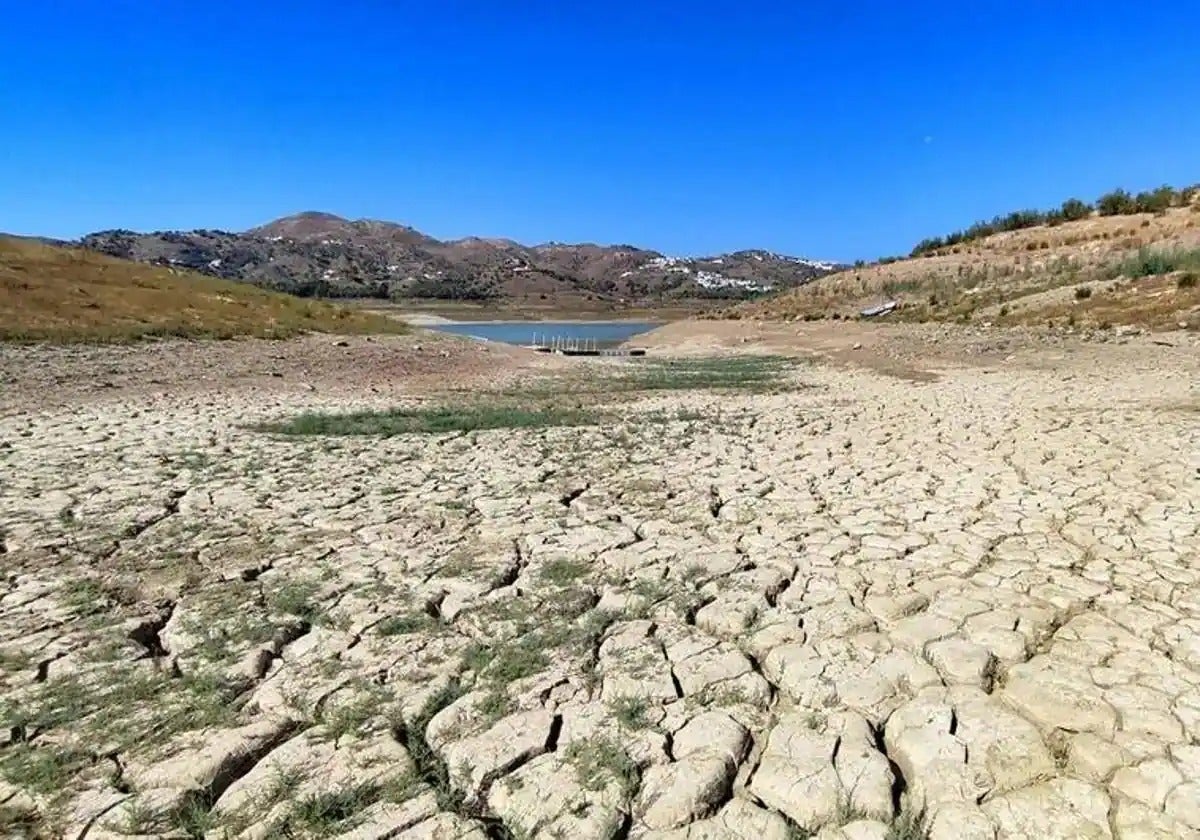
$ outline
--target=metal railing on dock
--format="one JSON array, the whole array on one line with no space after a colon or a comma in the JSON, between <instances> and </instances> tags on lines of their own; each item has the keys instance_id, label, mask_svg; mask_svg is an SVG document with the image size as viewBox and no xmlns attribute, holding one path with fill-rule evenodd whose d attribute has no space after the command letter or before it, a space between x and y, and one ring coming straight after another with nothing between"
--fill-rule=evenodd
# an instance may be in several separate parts
<instances>
[{"instance_id":1,"label":"metal railing on dock","mask_svg":"<svg viewBox=\"0 0 1200 840\"><path fill-rule=\"evenodd\" d=\"M532 344L528 347L538 352L559 354L569 356L645 356L646 350L638 348L617 348L601 347L596 339L555 336L541 336L534 334Z\"/></svg>"}]
</instances>

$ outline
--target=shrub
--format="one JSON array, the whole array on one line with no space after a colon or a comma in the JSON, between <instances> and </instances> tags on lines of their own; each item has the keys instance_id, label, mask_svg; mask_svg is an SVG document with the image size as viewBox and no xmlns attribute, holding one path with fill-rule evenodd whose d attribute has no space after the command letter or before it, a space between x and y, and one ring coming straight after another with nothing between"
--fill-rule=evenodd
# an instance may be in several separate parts
<instances>
[{"instance_id":1,"label":"shrub","mask_svg":"<svg viewBox=\"0 0 1200 840\"><path fill-rule=\"evenodd\" d=\"M1200 249L1153 250L1143 247L1135 254L1116 264L1111 270L1113 276L1125 276L1135 279L1166 274L1180 270L1193 271L1200 270Z\"/></svg>"},{"instance_id":2,"label":"shrub","mask_svg":"<svg viewBox=\"0 0 1200 840\"><path fill-rule=\"evenodd\" d=\"M1160 213L1175 205L1181 198L1181 194L1169 186L1164 185L1154 190L1142 192L1137 195L1135 199L1136 208L1138 212L1145 212Z\"/></svg>"},{"instance_id":3,"label":"shrub","mask_svg":"<svg viewBox=\"0 0 1200 840\"><path fill-rule=\"evenodd\" d=\"M1196 273L1188 272L1178 278L1176 284L1178 289L1189 289L1196 288L1198 283L1198 277Z\"/></svg>"},{"instance_id":4,"label":"shrub","mask_svg":"<svg viewBox=\"0 0 1200 840\"><path fill-rule=\"evenodd\" d=\"M1085 202L1076 198L1072 198L1063 202L1059 212L1064 220L1069 221L1080 220L1089 217L1092 211L1092 206Z\"/></svg>"},{"instance_id":5,"label":"shrub","mask_svg":"<svg viewBox=\"0 0 1200 840\"><path fill-rule=\"evenodd\" d=\"M1097 202L1097 208L1101 216L1109 216L1129 214L1137 211L1137 205L1135 200L1125 189L1116 189L1100 197Z\"/></svg>"}]
</instances>

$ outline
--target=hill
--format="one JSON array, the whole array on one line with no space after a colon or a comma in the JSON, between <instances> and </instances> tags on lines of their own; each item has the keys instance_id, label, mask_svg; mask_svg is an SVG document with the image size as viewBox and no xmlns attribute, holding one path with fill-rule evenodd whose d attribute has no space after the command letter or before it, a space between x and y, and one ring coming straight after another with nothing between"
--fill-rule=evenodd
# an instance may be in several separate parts
<instances>
[{"instance_id":1,"label":"hill","mask_svg":"<svg viewBox=\"0 0 1200 840\"><path fill-rule=\"evenodd\" d=\"M222 338L238 336L285 337L308 331L347 333L404 332L404 326L393 320L173 268L157 267L122 260L80 248L63 247L32 239L0 236L0 340L116 341L151 336L209 337Z\"/></svg>"},{"instance_id":2,"label":"hill","mask_svg":"<svg viewBox=\"0 0 1200 840\"><path fill-rule=\"evenodd\" d=\"M725 310L718 317L791 320L854 317L864 308L892 302L898 306L887 318L922 321L974 321L1010 325L1044 325L1098 327L1132 324L1156 328L1200 327L1200 203L1190 203L1153 212L1093 213L1072 221L1053 219L1047 223L960 239L920 242L911 258L862 264L831 274L801 288Z\"/></svg>"},{"instance_id":3,"label":"hill","mask_svg":"<svg viewBox=\"0 0 1200 840\"><path fill-rule=\"evenodd\" d=\"M509 303L553 299L568 303L573 299L639 304L695 299L747 298L768 291L800 286L837 268L832 264L753 250L700 258L675 258L634 246L549 243L530 247L505 239L467 238L443 242L404 225L374 220L351 221L327 213L307 212L277 220L241 233L212 230L142 233L114 229L83 237L82 246L121 258L182 268L303 296L498 301Z\"/></svg>"}]
</instances>

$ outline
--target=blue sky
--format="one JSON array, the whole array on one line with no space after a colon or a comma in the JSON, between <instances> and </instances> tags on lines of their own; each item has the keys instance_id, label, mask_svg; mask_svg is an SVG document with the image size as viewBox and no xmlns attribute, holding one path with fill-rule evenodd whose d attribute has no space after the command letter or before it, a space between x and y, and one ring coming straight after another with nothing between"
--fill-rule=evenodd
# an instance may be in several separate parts
<instances>
[{"instance_id":1,"label":"blue sky","mask_svg":"<svg viewBox=\"0 0 1200 840\"><path fill-rule=\"evenodd\" d=\"M749 247L845 260L906 252L916 241L1013 208L1054 205L1071 194L1090 199L1116 185L1135 189L1200 181L1200 5L1193 0L1142 2L1031 0L960 2L574 2L570 0L483 2L372 0L205 0L48 0L8 5L0 37L0 231L68 237L109 227L242 229L305 208L400 221L439 237L504 236L523 241L626 242L684 255Z\"/></svg>"}]
</instances>

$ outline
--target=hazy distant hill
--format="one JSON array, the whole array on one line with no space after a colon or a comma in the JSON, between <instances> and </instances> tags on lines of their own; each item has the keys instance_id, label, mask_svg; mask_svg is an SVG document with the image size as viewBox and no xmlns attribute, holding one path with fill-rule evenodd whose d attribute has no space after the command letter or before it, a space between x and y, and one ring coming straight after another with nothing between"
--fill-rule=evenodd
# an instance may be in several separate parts
<instances>
[{"instance_id":1,"label":"hazy distant hill","mask_svg":"<svg viewBox=\"0 0 1200 840\"><path fill-rule=\"evenodd\" d=\"M305 296L498 300L588 298L632 302L702 298L740 298L801 285L839 268L828 263L751 250L711 257L680 259L627 245L562 244L524 245L504 239L471 238L440 241L404 225L374 220L351 221L327 213L307 212L280 219L242 233L208 230L142 233L120 230L97 232L81 239L83 246L126 259L179 267Z\"/></svg>"}]
</instances>

